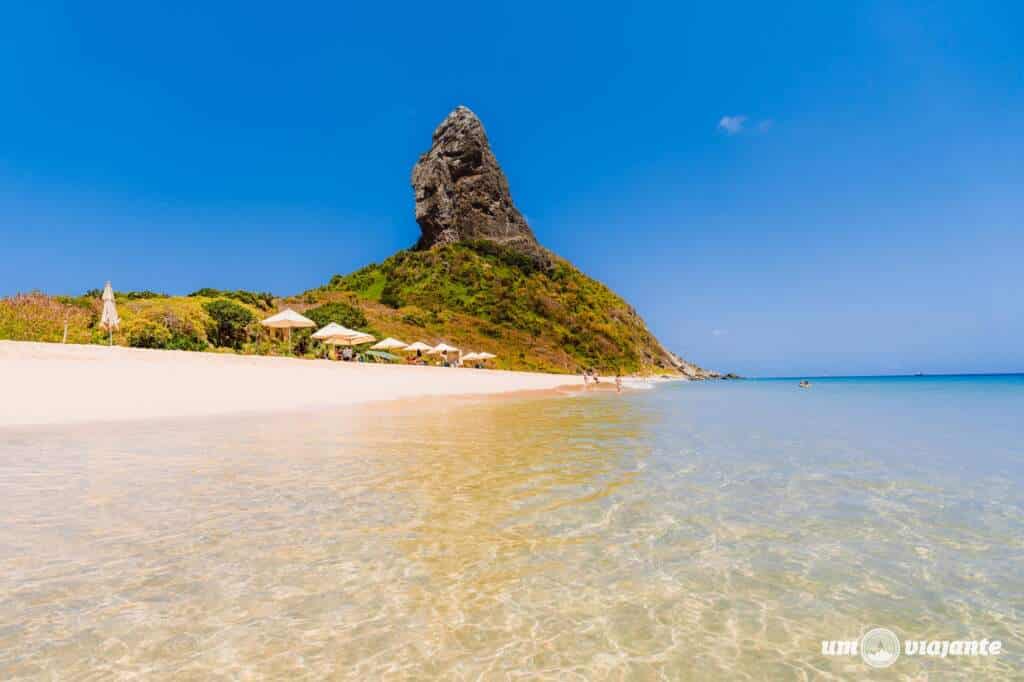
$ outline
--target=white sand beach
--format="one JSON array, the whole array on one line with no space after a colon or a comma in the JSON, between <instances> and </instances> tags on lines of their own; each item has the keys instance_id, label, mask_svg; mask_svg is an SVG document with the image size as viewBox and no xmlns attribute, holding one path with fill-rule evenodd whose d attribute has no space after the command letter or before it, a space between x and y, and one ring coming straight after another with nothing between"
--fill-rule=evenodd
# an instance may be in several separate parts
<instances>
[{"instance_id":1,"label":"white sand beach","mask_svg":"<svg viewBox=\"0 0 1024 682\"><path fill-rule=\"evenodd\" d=\"M408 398L498 394L523 391L549 390L569 386L578 387L578 376L454 368L347 363L331 361L82 345L0 341L0 426L47 425L158 418L293 411Z\"/></svg>"}]
</instances>

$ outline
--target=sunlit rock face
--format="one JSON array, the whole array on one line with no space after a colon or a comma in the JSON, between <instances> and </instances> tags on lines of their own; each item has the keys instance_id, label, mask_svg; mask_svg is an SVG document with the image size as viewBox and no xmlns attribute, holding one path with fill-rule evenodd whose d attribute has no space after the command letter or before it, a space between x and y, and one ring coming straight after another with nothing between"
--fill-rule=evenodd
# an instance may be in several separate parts
<instances>
[{"instance_id":1,"label":"sunlit rock face","mask_svg":"<svg viewBox=\"0 0 1024 682\"><path fill-rule=\"evenodd\" d=\"M412 172L412 184L415 195L415 216L422 233L417 247L424 249L443 244L476 240L488 240L541 259L546 259L546 253L538 243L531 229L513 202L507 179L491 149L481 121L469 108L460 105L448 115L435 131L431 148L420 157Z\"/></svg>"}]
</instances>

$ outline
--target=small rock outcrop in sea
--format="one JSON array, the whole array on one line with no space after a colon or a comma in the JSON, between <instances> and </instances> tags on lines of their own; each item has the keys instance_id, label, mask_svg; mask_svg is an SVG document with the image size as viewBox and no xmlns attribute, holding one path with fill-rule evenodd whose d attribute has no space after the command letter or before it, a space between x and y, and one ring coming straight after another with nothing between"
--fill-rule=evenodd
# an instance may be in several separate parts
<instances>
[{"instance_id":1,"label":"small rock outcrop in sea","mask_svg":"<svg viewBox=\"0 0 1024 682\"><path fill-rule=\"evenodd\" d=\"M513 203L507 179L491 149L481 121L471 110L460 105L448 115L435 131L431 148L421 156L412 171L412 184L415 195L415 216L422 233L417 247L425 249L444 244L475 240L492 241L543 261L547 261L547 253L538 243L530 227Z\"/></svg>"}]
</instances>

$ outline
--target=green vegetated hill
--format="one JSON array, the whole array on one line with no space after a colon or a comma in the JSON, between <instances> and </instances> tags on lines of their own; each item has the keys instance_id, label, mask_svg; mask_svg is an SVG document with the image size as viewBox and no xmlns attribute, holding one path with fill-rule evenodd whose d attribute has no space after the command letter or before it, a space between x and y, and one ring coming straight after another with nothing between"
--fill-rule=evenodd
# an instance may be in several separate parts
<instances>
[{"instance_id":1,"label":"green vegetated hill","mask_svg":"<svg viewBox=\"0 0 1024 682\"><path fill-rule=\"evenodd\" d=\"M553 255L548 265L492 242L480 241L398 252L380 264L372 264L346 276L336 275L327 285L284 300L265 293L203 289L184 297L147 291L115 293L122 326L113 335L113 343L135 347L268 354L323 355L324 348L310 339L310 330L296 330L289 346L281 338L271 339L258 321L287 305L323 325L332 321L382 337L393 336L406 341L447 342L468 351L489 351L499 356L494 364L499 368L576 373L585 368L643 374L684 372L699 377L703 371L667 353L649 331L634 309L607 287L580 272L568 262ZM79 296L48 296L37 292L0 299L0 339L59 342L65 338L70 343L106 343L109 337L98 324L102 305L98 289Z\"/></svg>"},{"instance_id":2,"label":"green vegetated hill","mask_svg":"<svg viewBox=\"0 0 1024 682\"><path fill-rule=\"evenodd\" d=\"M670 356L650 332L634 309L607 287L579 271L567 261L552 255L550 266L542 265L528 256L487 240L438 246L428 250L403 250L379 264L372 264L346 276L335 276L327 285L306 293L304 301L348 300L361 308L373 329L409 342L423 337L428 341L444 340L467 350L486 350L499 355L498 365L506 368L572 372L585 368L632 373L676 372L677 359Z\"/></svg>"}]
</instances>

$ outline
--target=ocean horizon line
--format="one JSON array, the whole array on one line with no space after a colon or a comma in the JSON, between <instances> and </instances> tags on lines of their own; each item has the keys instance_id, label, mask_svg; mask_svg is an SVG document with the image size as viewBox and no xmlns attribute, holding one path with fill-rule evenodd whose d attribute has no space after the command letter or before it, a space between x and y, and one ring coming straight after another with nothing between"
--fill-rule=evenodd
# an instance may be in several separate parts
<instances>
[{"instance_id":1,"label":"ocean horizon line","mask_svg":"<svg viewBox=\"0 0 1024 682\"><path fill-rule=\"evenodd\" d=\"M743 377L744 380L765 381L816 379L820 380L833 379L881 379L964 378L1007 377L1024 376L1024 371L1014 371L1012 372L973 372L939 373L891 374L868 374L816 375L808 374L804 375L768 376L757 376Z\"/></svg>"}]
</instances>

